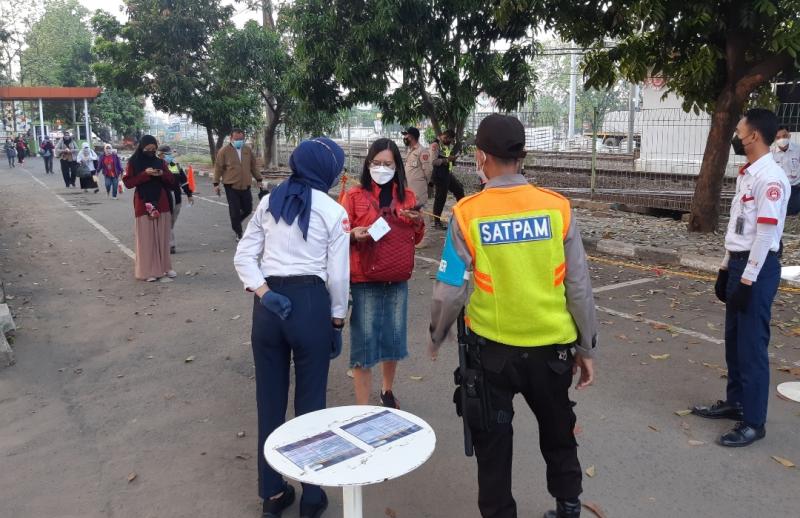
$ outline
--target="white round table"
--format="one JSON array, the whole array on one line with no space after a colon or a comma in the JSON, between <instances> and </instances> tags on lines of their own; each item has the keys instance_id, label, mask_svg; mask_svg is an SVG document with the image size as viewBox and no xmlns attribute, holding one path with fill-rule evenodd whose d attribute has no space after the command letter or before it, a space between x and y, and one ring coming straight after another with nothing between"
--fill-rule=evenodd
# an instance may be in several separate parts
<instances>
[{"instance_id":1,"label":"white round table","mask_svg":"<svg viewBox=\"0 0 800 518\"><path fill-rule=\"evenodd\" d=\"M275 430L266 440L263 451L266 460L271 467L288 478L304 483L322 486L343 487L344 518L361 518L363 514L362 486L378 483L400 477L421 466L432 454L435 448L436 438L433 429L422 419L407 412L375 406L345 406L324 409L295 418Z\"/></svg>"}]
</instances>

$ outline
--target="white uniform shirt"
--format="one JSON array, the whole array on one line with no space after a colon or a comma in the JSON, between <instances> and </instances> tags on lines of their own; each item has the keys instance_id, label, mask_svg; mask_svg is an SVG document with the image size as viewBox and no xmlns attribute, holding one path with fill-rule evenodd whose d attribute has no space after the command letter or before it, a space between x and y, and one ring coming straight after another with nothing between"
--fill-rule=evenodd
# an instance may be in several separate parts
<instances>
[{"instance_id":1,"label":"white uniform shirt","mask_svg":"<svg viewBox=\"0 0 800 518\"><path fill-rule=\"evenodd\" d=\"M774 161L772 154L768 153L751 165L744 167L737 178L735 194L731 204L730 218L725 239L725 249L730 252L750 251L750 255L743 277L755 283L768 251L778 252L784 226L790 188L787 178L782 169ZM723 266L727 266L728 258L727 253Z\"/></svg>"},{"instance_id":2,"label":"white uniform shirt","mask_svg":"<svg viewBox=\"0 0 800 518\"><path fill-rule=\"evenodd\" d=\"M790 185L795 186L800 185L800 146L791 141L786 151L783 151L777 147L771 152L775 161L783 170L788 178Z\"/></svg>"},{"instance_id":3,"label":"white uniform shirt","mask_svg":"<svg viewBox=\"0 0 800 518\"><path fill-rule=\"evenodd\" d=\"M346 211L325 193L312 189L312 203L307 240L303 236L297 221L289 225L282 219L277 224L274 218L267 210L270 195L263 196L238 245L234 260L235 268L246 289L254 290L263 285L266 277L275 276L286 277L290 276L317 275L326 283L332 302L332 318L345 318L347 313L350 275L349 250L349 223Z\"/></svg>"}]
</instances>

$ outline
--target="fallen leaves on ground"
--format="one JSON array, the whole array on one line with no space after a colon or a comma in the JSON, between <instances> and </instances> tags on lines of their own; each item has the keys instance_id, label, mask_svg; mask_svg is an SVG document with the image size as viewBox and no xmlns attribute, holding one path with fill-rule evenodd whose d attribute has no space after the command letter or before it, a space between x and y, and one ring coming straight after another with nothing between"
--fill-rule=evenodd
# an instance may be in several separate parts
<instances>
[{"instance_id":1,"label":"fallen leaves on ground","mask_svg":"<svg viewBox=\"0 0 800 518\"><path fill-rule=\"evenodd\" d=\"M414 381L419 381L423 380L423 376L409 376L410 379Z\"/></svg>"},{"instance_id":2,"label":"fallen leaves on ground","mask_svg":"<svg viewBox=\"0 0 800 518\"><path fill-rule=\"evenodd\" d=\"M780 464L787 468L793 468L797 466L791 461L785 458L778 456L773 455L771 458Z\"/></svg>"},{"instance_id":3,"label":"fallen leaves on ground","mask_svg":"<svg viewBox=\"0 0 800 518\"><path fill-rule=\"evenodd\" d=\"M606 518L604 511L600 508L598 504L591 502L582 502L582 506L590 511L599 518Z\"/></svg>"},{"instance_id":4,"label":"fallen leaves on ground","mask_svg":"<svg viewBox=\"0 0 800 518\"><path fill-rule=\"evenodd\" d=\"M680 410L673 412L677 415L682 417L690 414L693 412L689 409L682 409L684 410Z\"/></svg>"},{"instance_id":5,"label":"fallen leaves on ground","mask_svg":"<svg viewBox=\"0 0 800 518\"><path fill-rule=\"evenodd\" d=\"M782 366L777 368L778 371L788 373L797 377L800 377L800 367L799 367Z\"/></svg>"},{"instance_id":6,"label":"fallen leaves on ground","mask_svg":"<svg viewBox=\"0 0 800 518\"><path fill-rule=\"evenodd\" d=\"M595 476L596 474L596 468L594 465L590 465L585 471L587 476L591 478Z\"/></svg>"},{"instance_id":7,"label":"fallen leaves on ground","mask_svg":"<svg viewBox=\"0 0 800 518\"><path fill-rule=\"evenodd\" d=\"M689 446L699 446L707 444L703 441L692 439L688 440L688 442Z\"/></svg>"},{"instance_id":8,"label":"fallen leaves on ground","mask_svg":"<svg viewBox=\"0 0 800 518\"><path fill-rule=\"evenodd\" d=\"M185 363L189 363L193 361L194 361L195 357L196 356L192 355L188 357L184 360Z\"/></svg>"},{"instance_id":9,"label":"fallen leaves on ground","mask_svg":"<svg viewBox=\"0 0 800 518\"><path fill-rule=\"evenodd\" d=\"M134 481L138 476L137 473L133 472L132 472L128 474L127 479L128 483L130 483Z\"/></svg>"},{"instance_id":10,"label":"fallen leaves on ground","mask_svg":"<svg viewBox=\"0 0 800 518\"><path fill-rule=\"evenodd\" d=\"M663 354L659 355L649 354L650 358L652 358L654 360L665 360L669 358L670 358L671 355L669 354Z\"/></svg>"},{"instance_id":11,"label":"fallen leaves on ground","mask_svg":"<svg viewBox=\"0 0 800 518\"><path fill-rule=\"evenodd\" d=\"M397 513L392 509L387 507L385 510L385 515L389 518L397 518Z\"/></svg>"}]
</instances>

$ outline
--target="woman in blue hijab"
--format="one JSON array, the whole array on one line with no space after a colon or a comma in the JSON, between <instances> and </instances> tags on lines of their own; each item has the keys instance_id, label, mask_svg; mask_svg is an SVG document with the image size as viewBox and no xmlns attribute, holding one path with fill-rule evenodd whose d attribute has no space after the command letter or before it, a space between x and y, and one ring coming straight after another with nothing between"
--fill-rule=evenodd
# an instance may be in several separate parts
<instances>
[{"instance_id":1,"label":"woman in blue hijab","mask_svg":"<svg viewBox=\"0 0 800 518\"><path fill-rule=\"evenodd\" d=\"M325 137L301 142L288 161L293 174L271 193L263 197L237 247L234 264L245 289L255 293L251 340L255 362L259 433L258 438L259 494L264 501L262 518L276 518L295 501L295 489L265 462L262 452L266 438L284 422L287 409L291 359L295 368L294 416L325 408L329 362L341 352L341 334L347 310L349 283L349 224L345 210L327 194L343 170L345 154L337 144ZM321 488L304 484L299 513L302 518L319 518L328 506L327 496Z\"/></svg>"}]
</instances>

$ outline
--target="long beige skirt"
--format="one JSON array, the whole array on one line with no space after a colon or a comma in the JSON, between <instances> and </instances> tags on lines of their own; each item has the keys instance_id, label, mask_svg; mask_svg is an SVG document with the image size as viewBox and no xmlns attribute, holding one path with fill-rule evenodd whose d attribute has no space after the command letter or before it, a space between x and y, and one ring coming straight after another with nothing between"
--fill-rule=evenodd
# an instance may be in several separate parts
<instances>
[{"instance_id":1,"label":"long beige skirt","mask_svg":"<svg viewBox=\"0 0 800 518\"><path fill-rule=\"evenodd\" d=\"M135 218L134 236L135 240L135 277L140 280L145 280L150 277L163 277L171 269L170 244L171 213L162 213L159 218L152 219L147 216L140 216Z\"/></svg>"}]
</instances>

